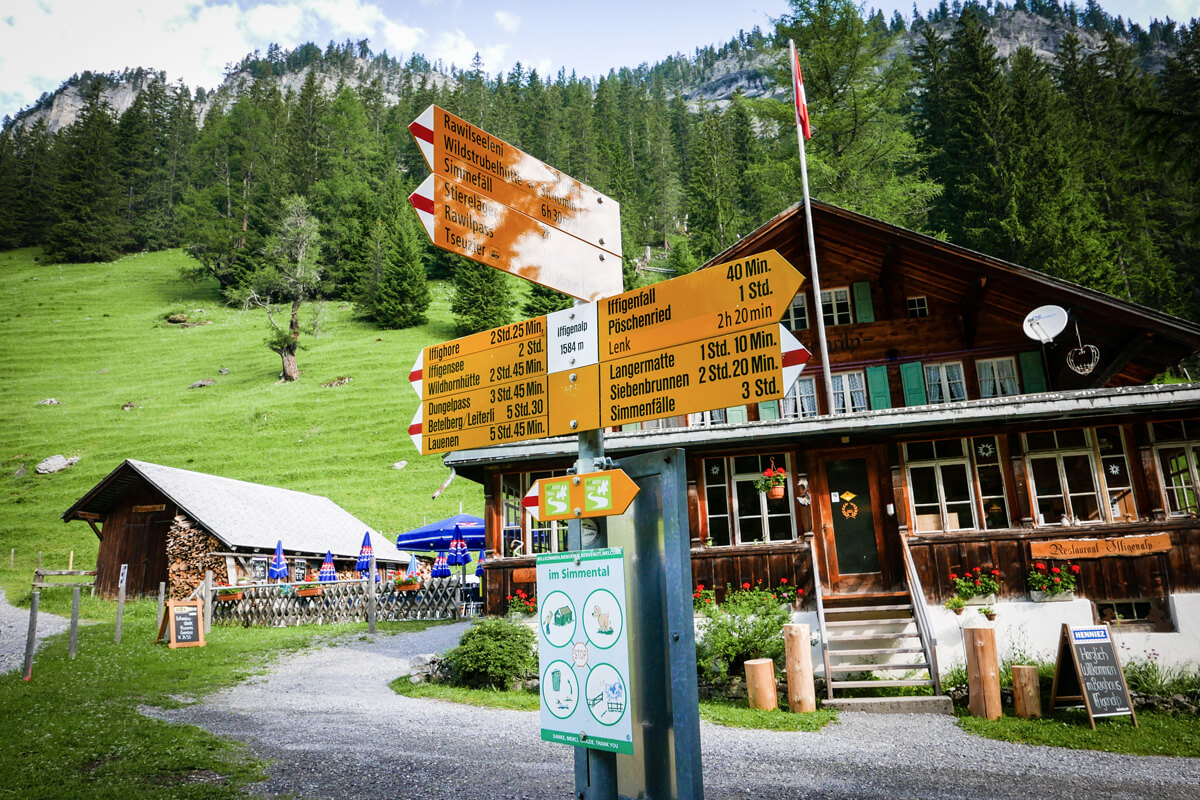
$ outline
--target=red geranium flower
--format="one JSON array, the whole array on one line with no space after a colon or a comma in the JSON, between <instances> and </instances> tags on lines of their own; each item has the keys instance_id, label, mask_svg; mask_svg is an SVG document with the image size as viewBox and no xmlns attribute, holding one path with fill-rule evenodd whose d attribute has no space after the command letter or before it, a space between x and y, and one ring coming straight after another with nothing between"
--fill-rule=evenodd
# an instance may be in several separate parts
<instances>
[{"instance_id":1,"label":"red geranium flower","mask_svg":"<svg viewBox=\"0 0 1200 800\"><path fill-rule=\"evenodd\" d=\"M994 576L998 576L1000 575L1000 571L996 569L992 569L991 574Z\"/></svg>"},{"instance_id":2,"label":"red geranium flower","mask_svg":"<svg viewBox=\"0 0 1200 800\"><path fill-rule=\"evenodd\" d=\"M979 573L977 572L981 572L981 567L977 566L974 568L974 572Z\"/></svg>"},{"instance_id":3,"label":"red geranium flower","mask_svg":"<svg viewBox=\"0 0 1200 800\"><path fill-rule=\"evenodd\" d=\"M706 601L708 603L713 603L713 599L711 598L707 598Z\"/></svg>"},{"instance_id":4,"label":"red geranium flower","mask_svg":"<svg viewBox=\"0 0 1200 800\"><path fill-rule=\"evenodd\" d=\"M758 580L757 578L757 583L760 584L762 583L762 579L760 577Z\"/></svg>"},{"instance_id":5,"label":"red geranium flower","mask_svg":"<svg viewBox=\"0 0 1200 800\"><path fill-rule=\"evenodd\" d=\"M788 583L788 579L786 578L781 578L780 580L780 584L782 585L786 585Z\"/></svg>"},{"instance_id":6,"label":"red geranium flower","mask_svg":"<svg viewBox=\"0 0 1200 800\"><path fill-rule=\"evenodd\" d=\"M1051 572L1056 575L1061 573L1061 572L1060 568L1056 567L1051 567Z\"/></svg>"},{"instance_id":7,"label":"red geranium flower","mask_svg":"<svg viewBox=\"0 0 1200 800\"><path fill-rule=\"evenodd\" d=\"M1054 583L1061 583L1061 578L1056 577L1053 579Z\"/></svg>"},{"instance_id":8,"label":"red geranium flower","mask_svg":"<svg viewBox=\"0 0 1200 800\"><path fill-rule=\"evenodd\" d=\"M957 573L951 573L949 577L950 577L951 580L957 580L959 576L958 575Z\"/></svg>"},{"instance_id":9,"label":"red geranium flower","mask_svg":"<svg viewBox=\"0 0 1200 800\"><path fill-rule=\"evenodd\" d=\"M981 581L979 580L975 580L974 584L977 586L981 585Z\"/></svg>"},{"instance_id":10,"label":"red geranium flower","mask_svg":"<svg viewBox=\"0 0 1200 800\"><path fill-rule=\"evenodd\" d=\"M806 591L802 588L797 590L799 595L803 595L805 592Z\"/></svg>"},{"instance_id":11,"label":"red geranium flower","mask_svg":"<svg viewBox=\"0 0 1200 800\"><path fill-rule=\"evenodd\" d=\"M1073 565L1072 564L1071 569L1073 573L1078 574L1080 573L1080 567L1077 565Z\"/></svg>"},{"instance_id":12,"label":"red geranium flower","mask_svg":"<svg viewBox=\"0 0 1200 800\"><path fill-rule=\"evenodd\" d=\"M1041 570L1041 569L1045 569L1045 564L1041 562L1036 562L1034 566L1038 569Z\"/></svg>"},{"instance_id":13,"label":"red geranium flower","mask_svg":"<svg viewBox=\"0 0 1200 800\"><path fill-rule=\"evenodd\" d=\"M703 591L705 587L704 588L704 584L697 584L697 591Z\"/></svg>"},{"instance_id":14,"label":"red geranium flower","mask_svg":"<svg viewBox=\"0 0 1200 800\"><path fill-rule=\"evenodd\" d=\"M744 590L748 590L751 588L751 584L749 582L745 582L741 585Z\"/></svg>"}]
</instances>

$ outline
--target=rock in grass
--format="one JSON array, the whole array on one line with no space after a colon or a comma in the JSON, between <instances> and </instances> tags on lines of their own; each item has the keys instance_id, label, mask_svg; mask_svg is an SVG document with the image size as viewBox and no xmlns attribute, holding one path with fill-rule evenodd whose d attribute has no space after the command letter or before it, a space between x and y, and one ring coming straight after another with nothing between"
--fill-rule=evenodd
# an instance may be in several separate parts
<instances>
[{"instance_id":1,"label":"rock in grass","mask_svg":"<svg viewBox=\"0 0 1200 800\"><path fill-rule=\"evenodd\" d=\"M195 389L215 385L215 381L211 379L203 379L192 384L187 388L191 389Z\"/></svg>"},{"instance_id":2,"label":"rock in grass","mask_svg":"<svg viewBox=\"0 0 1200 800\"><path fill-rule=\"evenodd\" d=\"M58 454L45 459L37 465L35 469L38 474L50 474L60 472L78 463L80 457L74 457L68 458Z\"/></svg>"},{"instance_id":3,"label":"rock in grass","mask_svg":"<svg viewBox=\"0 0 1200 800\"><path fill-rule=\"evenodd\" d=\"M37 405L60 405L60 401L54 398L48 398L41 401L38 401Z\"/></svg>"}]
</instances>

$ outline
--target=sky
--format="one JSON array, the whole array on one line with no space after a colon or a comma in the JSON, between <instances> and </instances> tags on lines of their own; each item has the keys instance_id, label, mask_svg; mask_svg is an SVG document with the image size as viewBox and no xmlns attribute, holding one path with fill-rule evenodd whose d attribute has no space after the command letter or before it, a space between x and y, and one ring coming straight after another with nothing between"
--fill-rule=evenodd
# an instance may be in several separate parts
<instances>
[{"instance_id":1,"label":"sky","mask_svg":"<svg viewBox=\"0 0 1200 800\"><path fill-rule=\"evenodd\" d=\"M369 39L373 50L404 60L415 51L430 59L466 67L478 51L489 74L508 71L516 60L551 77L561 66L582 76L603 76L610 68L656 62L676 53L691 55L696 47L727 42L740 30L772 29L772 20L788 14L787 0L622 0L559 2L452 0L1 0L0 5L0 117L16 113L79 71L110 72L138 66L166 71L168 81L213 89L221 82L226 66L275 41L287 50L303 43ZM1100 0L1106 11L1147 25L1151 17L1185 20L1200 16L1200 0ZM889 19L897 8L907 18L911 16L913 0L877 0L866 5L882 9ZM936 0L917 0L923 12L936 5Z\"/></svg>"}]
</instances>

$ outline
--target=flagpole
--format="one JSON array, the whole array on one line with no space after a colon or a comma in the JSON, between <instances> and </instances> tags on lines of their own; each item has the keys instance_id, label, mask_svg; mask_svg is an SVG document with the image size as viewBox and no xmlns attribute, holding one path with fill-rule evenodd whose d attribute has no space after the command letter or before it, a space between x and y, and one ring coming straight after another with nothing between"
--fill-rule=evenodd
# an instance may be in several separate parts
<instances>
[{"instance_id":1,"label":"flagpole","mask_svg":"<svg viewBox=\"0 0 1200 800\"><path fill-rule=\"evenodd\" d=\"M798 59L793 40L788 40L792 62L796 125L799 152L802 164L802 180L806 227L810 264L811 280L815 302L815 316L817 325L818 345L826 390L827 414L833 414L835 408L821 295L821 291L816 256L806 159L805 140L801 125L800 115L801 99L802 79L799 73Z\"/></svg>"}]
</instances>

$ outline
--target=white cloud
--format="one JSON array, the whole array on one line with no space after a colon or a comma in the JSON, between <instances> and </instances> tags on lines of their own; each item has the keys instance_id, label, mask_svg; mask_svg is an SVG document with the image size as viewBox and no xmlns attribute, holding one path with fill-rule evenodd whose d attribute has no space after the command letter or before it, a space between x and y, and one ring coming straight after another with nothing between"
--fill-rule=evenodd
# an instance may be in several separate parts
<instances>
[{"instance_id":1,"label":"white cloud","mask_svg":"<svg viewBox=\"0 0 1200 800\"><path fill-rule=\"evenodd\" d=\"M522 19L509 11L497 10L493 16L498 25L507 33L515 33L518 29Z\"/></svg>"},{"instance_id":2,"label":"white cloud","mask_svg":"<svg viewBox=\"0 0 1200 800\"><path fill-rule=\"evenodd\" d=\"M438 33L434 36L426 55L432 59L440 59L461 69L469 68L476 53L480 54L485 72L494 74L503 64L503 60L508 48L504 45L478 46L462 30L456 30Z\"/></svg>"},{"instance_id":3,"label":"white cloud","mask_svg":"<svg viewBox=\"0 0 1200 800\"><path fill-rule=\"evenodd\" d=\"M419 49L418 45L422 42L427 33L419 27L411 27L388 21L383 25L383 40L385 46L393 56L399 56L400 52L406 53Z\"/></svg>"},{"instance_id":4,"label":"white cloud","mask_svg":"<svg viewBox=\"0 0 1200 800\"><path fill-rule=\"evenodd\" d=\"M295 42L299 37L302 27L301 11L296 7L271 4L264 4L250 10L245 15L245 26L248 32L256 38L265 39L282 44Z\"/></svg>"},{"instance_id":5,"label":"white cloud","mask_svg":"<svg viewBox=\"0 0 1200 800\"><path fill-rule=\"evenodd\" d=\"M318 23L324 26L335 36L347 36L370 37L378 27L387 21L387 17L379 6L357 0L306 0L299 5L313 16Z\"/></svg>"}]
</instances>

